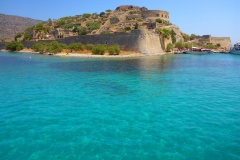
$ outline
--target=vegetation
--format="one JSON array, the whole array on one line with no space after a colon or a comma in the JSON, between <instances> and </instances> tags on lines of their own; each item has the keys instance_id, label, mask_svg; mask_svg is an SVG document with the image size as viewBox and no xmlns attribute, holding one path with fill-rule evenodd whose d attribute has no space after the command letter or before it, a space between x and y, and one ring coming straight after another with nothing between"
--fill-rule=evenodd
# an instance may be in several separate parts
<instances>
[{"instance_id":1,"label":"vegetation","mask_svg":"<svg viewBox=\"0 0 240 160\"><path fill-rule=\"evenodd\" d=\"M138 22L143 22L143 20L141 19L137 19Z\"/></svg>"},{"instance_id":2,"label":"vegetation","mask_svg":"<svg viewBox=\"0 0 240 160\"><path fill-rule=\"evenodd\" d=\"M78 42L79 43L73 43L68 46L68 50L69 49L72 51L70 52L74 51L78 51L81 50L81 51L85 49L85 47L82 43Z\"/></svg>"},{"instance_id":3,"label":"vegetation","mask_svg":"<svg viewBox=\"0 0 240 160\"><path fill-rule=\"evenodd\" d=\"M19 51L23 49L24 47L24 45L20 42L11 42L6 44L6 49L12 51Z\"/></svg>"},{"instance_id":4,"label":"vegetation","mask_svg":"<svg viewBox=\"0 0 240 160\"><path fill-rule=\"evenodd\" d=\"M156 22L160 23L164 22L159 18L155 20L157 21Z\"/></svg>"},{"instance_id":5,"label":"vegetation","mask_svg":"<svg viewBox=\"0 0 240 160\"><path fill-rule=\"evenodd\" d=\"M100 17L104 17L105 16L105 12L101 12L99 15Z\"/></svg>"},{"instance_id":6,"label":"vegetation","mask_svg":"<svg viewBox=\"0 0 240 160\"><path fill-rule=\"evenodd\" d=\"M99 44L92 49L92 54L98 55L102 55L106 52L107 48L108 47L104 44Z\"/></svg>"},{"instance_id":7,"label":"vegetation","mask_svg":"<svg viewBox=\"0 0 240 160\"><path fill-rule=\"evenodd\" d=\"M41 42L34 44L32 47L32 49L36 52L38 52L42 54L45 53L47 53L48 49L48 45L50 45L48 43Z\"/></svg>"},{"instance_id":8,"label":"vegetation","mask_svg":"<svg viewBox=\"0 0 240 160\"><path fill-rule=\"evenodd\" d=\"M120 49L119 45L116 44L108 47L108 51L110 55L118 55L120 53Z\"/></svg>"},{"instance_id":9,"label":"vegetation","mask_svg":"<svg viewBox=\"0 0 240 160\"><path fill-rule=\"evenodd\" d=\"M176 34L175 32L172 28L171 33L172 44L175 44L176 42L176 36L175 38Z\"/></svg>"},{"instance_id":10,"label":"vegetation","mask_svg":"<svg viewBox=\"0 0 240 160\"><path fill-rule=\"evenodd\" d=\"M113 11L109 9L105 11L108 13L111 13Z\"/></svg>"},{"instance_id":11,"label":"vegetation","mask_svg":"<svg viewBox=\"0 0 240 160\"><path fill-rule=\"evenodd\" d=\"M92 14L86 13L82 15L83 18L87 18L86 19L91 17L91 15Z\"/></svg>"},{"instance_id":12,"label":"vegetation","mask_svg":"<svg viewBox=\"0 0 240 160\"><path fill-rule=\"evenodd\" d=\"M130 31L131 29L132 28L128 26L123 29L126 31Z\"/></svg>"},{"instance_id":13,"label":"vegetation","mask_svg":"<svg viewBox=\"0 0 240 160\"><path fill-rule=\"evenodd\" d=\"M173 48L173 44L172 43L168 43L167 45L167 49L166 47L167 51L171 51Z\"/></svg>"},{"instance_id":14,"label":"vegetation","mask_svg":"<svg viewBox=\"0 0 240 160\"><path fill-rule=\"evenodd\" d=\"M162 36L164 37L162 38L167 38L167 40L172 33L171 31L165 28L156 28L156 32Z\"/></svg>"},{"instance_id":15,"label":"vegetation","mask_svg":"<svg viewBox=\"0 0 240 160\"><path fill-rule=\"evenodd\" d=\"M92 31L97 29L101 29L100 28L101 21L96 21L98 22L87 22L87 24L86 24L88 28Z\"/></svg>"},{"instance_id":16,"label":"vegetation","mask_svg":"<svg viewBox=\"0 0 240 160\"><path fill-rule=\"evenodd\" d=\"M67 45L60 43L56 42L58 41L54 41L50 43L47 43L41 42L34 44L36 45L33 45L32 49L36 52L43 53L47 53L47 52L51 53L55 53L54 54L62 51L62 50L67 48Z\"/></svg>"},{"instance_id":17,"label":"vegetation","mask_svg":"<svg viewBox=\"0 0 240 160\"><path fill-rule=\"evenodd\" d=\"M91 51L93 49L94 45L92 44L86 44L85 46L85 50L86 49Z\"/></svg>"},{"instance_id":18,"label":"vegetation","mask_svg":"<svg viewBox=\"0 0 240 160\"><path fill-rule=\"evenodd\" d=\"M17 33L17 35L15 37L15 41L17 41L17 39L22 37L22 33Z\"/></svg>"},{"instance_id":19,"label":"vegetation","mask_svg":"<svg viewBox=\"0 0 240 160\"><path fill-rule=\"evenodd\" d=\"M110 34L110 32L108 31L105 31L101 32L101 34Z\"/></svg>"},{"instance_id":20,"label":"vegetation","mask_svg":"<svg viewBox=\"0 0 240 160\"><path fill-rule=\"evenodd\" d=\"M182 34L183 38L184 38L184 42L186 42L190 40L190 36L187 34Z\"/></svg>"},{"instance_id":21,"label":"vegetation","mask_svg":"<svg viewBox=\"0 0 240 160\"><path fill-rule=\"evenodd\" d=\"M190 39L191 40L193 40L197 38L198 37L194 34L191 34Z\"/></svg>"},{"instance_id":22,"label":"vegetation","mask_svg":"<svg viewBox=\"0 0 240 160\"><path fill-rule=\"evenodd\" d=\"M178 42L176 42L175 47L179 49L184 49L184 43L180 41Z\"/></svg>"},{"instance_id":23,"label":"vegetation","mask_svg":"<svg viewBox=\"0 0 240 160\"><path fill-rule=\"evenodd\" d=\"M136 24L134 25L134 29L139 29L139 25L136 21Z\"/></svg>"},{"instance_id":24,"label":"vegetation","mask_svg":"<svg viewBox=\"0 0 240 160\"><path fill-rule=\"evenodd\" d=\"M203 47L209 49L215 49L219 47L212 45L214 44L204 44Z\"/></svg>"},{"instance_id":25,"label":"vegetation","mask_svg":"<svg viewBox=\"0 0 240 160\"><path fill-rule=\"evenodd\" d=\"M35 29L36 32L43 31L45 33L49 32L50 30L50 28L46 26L44 26L44 22L37 24L34 29Z\"/></svg>"}]
</instances>

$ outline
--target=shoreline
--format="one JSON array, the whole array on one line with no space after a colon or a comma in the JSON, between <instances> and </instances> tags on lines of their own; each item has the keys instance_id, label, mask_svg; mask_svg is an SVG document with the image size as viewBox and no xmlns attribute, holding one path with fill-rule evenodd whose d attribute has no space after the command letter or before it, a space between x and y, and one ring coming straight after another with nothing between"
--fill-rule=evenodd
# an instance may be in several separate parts
<instances>
[{"instance_id":1,"label":"shoreline","mask_svg":"<svg viewBox=\"0 0 240 160\"><path fill-rule=\"evenodd\" d=\"M57 53L49 56L67 57L75 57L92 58L132 58L137 57L154 56L159 56L167 54L168 53L162 52L164 53L147 54L140 53L136 53L122 52L122 54L116 55L94 55L91 53L85 52L87 53L72 53L60 52L62 53ZM18 53L25 53L40 54L39 52L35 52L30 49L24 49L20 51L15 52ZM10 52L7 50L3 49L1 50L0 51L1 52ZM43 55L48 55L48 53L46 53ZM128 53L130 54L127 54Z\"/></svg>"}]
</instances>

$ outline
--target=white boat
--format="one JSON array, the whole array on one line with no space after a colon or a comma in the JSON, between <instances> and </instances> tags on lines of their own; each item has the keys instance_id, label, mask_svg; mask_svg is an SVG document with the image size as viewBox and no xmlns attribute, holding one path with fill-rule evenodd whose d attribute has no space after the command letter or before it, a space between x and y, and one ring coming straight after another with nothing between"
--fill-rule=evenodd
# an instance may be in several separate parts
<instances>
[{"instance_id":1,"label":"white boat","mask_svg":"<svg viewBox=\"0 0 240 160\"><path fill-rule=\"evenodd\" d=\"M240 42L236 42L238 43L234 44L234 47L230 50L230 54L240 54Z\"/></svg>"}]
</instances>

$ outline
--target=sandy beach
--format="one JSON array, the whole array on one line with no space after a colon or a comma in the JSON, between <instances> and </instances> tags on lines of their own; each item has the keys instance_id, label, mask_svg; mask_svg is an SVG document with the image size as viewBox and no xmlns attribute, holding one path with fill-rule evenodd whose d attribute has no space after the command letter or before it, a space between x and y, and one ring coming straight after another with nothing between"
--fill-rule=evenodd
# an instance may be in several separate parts
<instances>
[{"instance_id":1,"label":"sandy beach","mask_svg":"<svg viewBox=\"0 0 240 160\"><path fill-rule=\"evenodd\" d=\"M68 57L76 57L93 58L130 58L137 57L152 56L163 55L167 53L146 54L130 52L126 51L127 52L122 51L119 55L110 55L106 53L105 55L93 55L93 54L88 52L72 53L67 53L65 52L57 53L50 56ZM35 52L31 49L24 49L20 51L17 52L22 53L29 53L40 54L39 52ZM0 51L4 52L8 52L8 50L3 49L1 50ZM44 53L47 54L49 53Z\"/></svg>"}]
</instances>

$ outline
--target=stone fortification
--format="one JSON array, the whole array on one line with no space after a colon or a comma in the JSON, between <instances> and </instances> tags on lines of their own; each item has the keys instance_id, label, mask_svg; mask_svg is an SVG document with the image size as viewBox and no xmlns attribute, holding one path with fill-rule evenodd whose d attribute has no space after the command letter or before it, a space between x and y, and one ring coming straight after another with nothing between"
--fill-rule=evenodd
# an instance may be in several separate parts
<instances>
[{"instance_id":1,"label":"stone fortification","mask_svg":"<svg viewBox=\"0 0 240 160\"><path fill-rule=\"evenodd\" d=\"M230 37L212 37L211 36L210 41L213 45L217 45L219 43L220 44L222 48L227 49L227 50L231 48L231 46L232 46Z\"/></svg>"},{"instance_id":2,"label":"stone fortification","mask_svg":"<svg viewBox=\"0 0 240 160\"><path fill-rule=\"evenodd\" d=\"M197 39L197 43L201 44L199 45L207 44L211 44L215 45L220 44L221 48L228 50L231 48L231 41L230 37L213 37L210 35L204 35L202 36Z\"/></svg>"},{"instance_id":3,"label":"stone fortification","mask_svg":"<svg viewBox=\"0 0 240 160\"><path fill-rule=\"evenodd\" d=\"M144 19L154 19L159 18L169 22L169 12L160 10L148 10L146 11L142 11L142 15Z\"/></svg>"},{"instance_id":4,"label":"stone fortification","mask_svg":"<svg viewBox=\"0 0 240 160\"><path fill-rule=\"evenodd\" d=\"M164 54L163 50L162 49L160 40L159 35L154 33L147 30L133 30L129 33L119 33L103 35L85 35L81 36L67 37L63 39L57 39L58 42L63 43L68 45L72 43L80 42L84 44L95 44L93 45L100 44L107 44L109 45L118 44L122 50L138 52L137 53L149 54L153 54L160 53ZM49 43L54 40L40 40L38 41L26 41L21 43L23 43L25 47L30 48L35 44L39 42L45 42ZM0 43L0 49L4 49L5 47L5 43Z\"/></svg>"}]
</instances>

